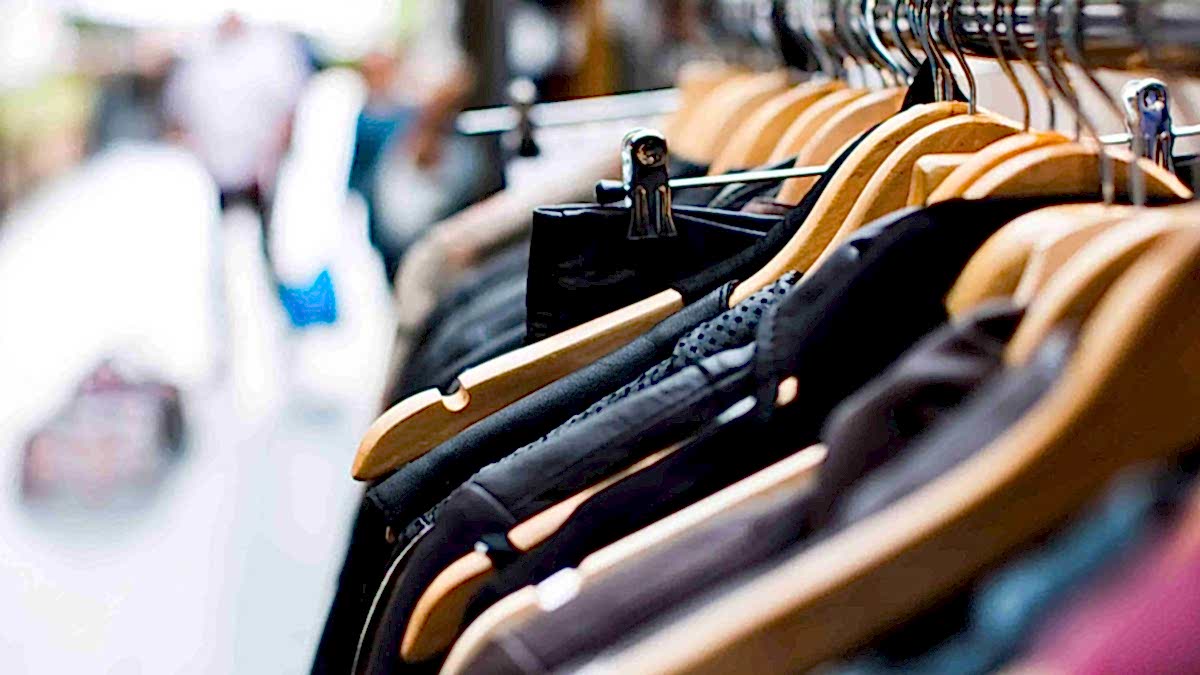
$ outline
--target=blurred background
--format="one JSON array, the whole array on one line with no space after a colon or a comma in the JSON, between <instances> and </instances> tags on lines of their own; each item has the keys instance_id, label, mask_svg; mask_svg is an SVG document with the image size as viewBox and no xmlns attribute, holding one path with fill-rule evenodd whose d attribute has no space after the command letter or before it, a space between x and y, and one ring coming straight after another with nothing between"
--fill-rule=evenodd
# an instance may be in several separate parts
<instances>
[{"instance_id":1,"label":"blurred background","mask_svg":"<svg viewBox=\"0 0 1200 675\"><path fill-rule=\"evenodd\" d=\"M0 0L0 326L0 599L0 662L5 673L297 672L309 668L360 489L347 472L359 436L377 411L393 329L391 275L405 249L428 225L503 187L544 176L599 136L577 127L539 135L542 157L522 160L505 136L463 137L450 132L459 109L506 103L513 78L528 78L544 101L666 86L683 55L679 36L681 3L640 0L523 1L345 0L341 2L101 0ZM598 149L615 154L622 127Z\"/></svg>"}]
</instances>

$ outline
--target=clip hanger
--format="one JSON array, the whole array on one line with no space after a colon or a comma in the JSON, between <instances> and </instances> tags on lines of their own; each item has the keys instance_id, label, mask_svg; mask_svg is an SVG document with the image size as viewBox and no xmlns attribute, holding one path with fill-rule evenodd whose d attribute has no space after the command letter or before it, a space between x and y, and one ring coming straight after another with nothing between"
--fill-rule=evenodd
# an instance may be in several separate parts
<instances>
[{"instance_id":1,"label":"clip hanger","mask_svg":"<svg viewBox=\"0 0 1200 675\"><path fill-rule=\"evenodd\" d=\"M1168 87L1162 81L1152 78L1130 80L1122 89L1121 96L1125 106L1127 128L1130 134L1135 154L1145 157L1167 170L1174 171L1174 153L1175 133L1172 122Z\"/></svg>"},{"instance_id":2,"label":"clip hanger","mask_svg":"<svg viewBox=\"0 0 1200 675\"><path fill-rule=\"evenodd\" d=\"M662 133L651 129L638 128L626 133L622 143L622 158L623 180L621 189L624 205L630 208L631 215L628 239L644 239L673 237L678 234L671 214L671 191L669 186L667 141Z\"/></svg>"},{"instance_id":3,"label":"clip hanger","mask_svg":"<svg viewBox=\"0 0 1200 675\"><path fill-rule=\"evenodd\" d=\"M739 172L721 175L676 179L670 179L667 143L662 133L652 129L638 128L627 133L623 140L622 153L623 181L601 180L596 183L596 202L602 204L619 204L631 208L630 240L674 236L678 233L671 214L671 195L673 190L726 185L780 181L791 178L819 176L828 171L828 166L809 166L784 169Z\"/></svg>"}]
</instances>

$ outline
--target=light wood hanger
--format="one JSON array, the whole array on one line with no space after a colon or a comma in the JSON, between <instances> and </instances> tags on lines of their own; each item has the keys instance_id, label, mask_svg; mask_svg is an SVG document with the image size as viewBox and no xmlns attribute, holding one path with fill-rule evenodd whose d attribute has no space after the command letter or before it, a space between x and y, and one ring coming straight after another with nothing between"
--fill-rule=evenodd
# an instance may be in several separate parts
<instances>
[{"instance_id":1,"label":"light wood hanger","mask_svg":"<svg viewBox=\"0 0 1200 675\"><path fill-rule=\"evenodd\" d=\"M1008 360L1023 362L1029 359L1036 349L1056 327L1068 322L1079 323L1090 314L1116 280L1146 252L1173 233L1185 228L1195 228L1200 211L1193 208L1185 211L1193 216L1184 221L1172 214L1155 215L1144 213L1097 236L1075 255L1066 261L1042 291L1037 302L1032 303L1007 348Z\"/></svg>"},{"instance_id":2,"label":"light wood hanger","mask_svg":"<svg viewBox=\"0 0 1200 675\"><path fill-rule=\"evenodd\" d=\"M573 571L576 588L584 588L617 567L711 519L749 502L781 492L801 489L814 478L827 453L823 445L814 445L774 464L706 498L591 554ZM463 673L465 668L491 637L502 629L514 627L540 610L541 605L536 587L528 587L507 596L484 612L470 624L454 644L440 672L444 675Z\"/></svg>"},{"instance_id":3,"label":"light wood hanger","mask_svg":"<svg viewBox=\"0 0 1200 675\"><path fill-rule=\"evenodd\" d=\"M845 83L827 80L800 84L776 96L765 103L737 128L726 146L713 162L709 173L715 175L762 165L768 161L772 151L792 122L808 108L829 94L845 88Z\"/></svg>"},{"instance_id":4,"label":"light wood hanger","mask_svg":"<svg viewBox=\"0 0 1200 675\"><path fill-rule=\"evenodd\" d=\"M696 111L716 87L738 75L746 75L745 71L717 61L694 61L683 64L676 77L676 82L679 93L679 105L676 111L664 120L662 130L669 139L686 129Z\"/></svg>"},{"instance_id":5,"label":"light wood hanger","mask_svg":"<svg viewBox=\"0 0 1200 675\"><path fill-rule=\"evenodd\" d=\"M953 171L957 169L973 156L972 153L947 153L926 155L919 158L914 165L913 174L908 193L907 206L913 207L925 205L929 196Z\"/></svg>"},{"instance_id":6,"label":"light wood hanger","mask_svg":"<svg viewBox=\"0 0 1200 675\"><path fill-rule=\"evenodd\" d=\"M837 233L855 201L877 169L897 147L919 130L932 123L963 113L962 103L940 102L915 106L880 124L849 154L839 170L833 177L796 234L767 265L736 287L731 295L731 305L740 302L786 273L795 270L808 270Z\"/></svg>"},{"instance_id":7,"label":"light wood hanger","mask_svg":"<svg viewBox=\"0 0 1200 675\"><path fill-rule=\"evenodd\" d=\"M1022 129L1018 123L989 113L967 114L968 103L951 102L952 109L959 112L955 116L934 122L913 133L882 162L856 200L822 257L826 256L839 244L867 223L904 207L916 160L927 154L977 151L1001 138L1017 134Z\"/></svg>"},{"instance_id":8,"label":"light wood hanger","mask_svg":"<svg viewBox=\"0 0 1200 675\"><path fill-rule=\"evenodd\" d=\"M872 127L896 115L903 103L906 92L903 88L889 88L859 97L837 110L817 128L816 132L807 140L797 153L797 166L813 166L827 163L836 157L836 153L848 143ZM816 182L816 178L795 178L782 182L777 200L789 204L798 204Z\"/></svg>"},{"instance_id":9,"label":"light wood hanger","mask_svg":"<svg viewBox=\"0 0 1200 675\"><path fill-rule=\"evenodd\" d=\"M959 316L992 299L1012 297L1016 292L1029 261L1039 243L1059 229L1063 220L1072 216L1074 205L1061 205L1043 208L1021 216L1003 226L987 239L966 264L948 295L945 303L950 316Z\"/></svg>"},{"instance_id":10,"label":"light wood hanger","mask_svg":"<svg viewBox=\"0 0 1200 675\"><path fill-rule=\"evenodd\" d=\"M671 149L674 155L699 163L708 163L703 159L707 157L711 162L711 149L704 148L696 135L703 127L710 126L715 115L719 114L728 104L729 97L763 73L742 72L734 72L702 96L684 117L682 122L672 127Z\"/></svg>"},{"instance_id":11,"label":"light wood hanger","mask_svg":"<svg viewBox=\"0 0 1200 675\"><path fill-rule=\"evenodd\" d=\"M1054 144L1025 152L1002 162L979 177L961 195L967 199L981 199L991 197L1013 197L1055 195L1073 196L1098 194L1100 170L1100 158L1098 149L1094 144L1073 142ZM1145 159L1138 159L1140 170L1144 175L1148 196L1152 198L1184 200L1192 198L1191 192L1170 172ZM1129 168L1135 160L1129 152L1121 149L1108 149L1109 154L1113 157L1117 186L1128 185Z\"/></svg>"},{"instance_id":12,"label":"light wood hanger","mask_svg":"<svg viewBox=\"0 0 1200 675\"><path fill-rule=\"evenodd\" d=\"M1037 148L1069 142L1065 136L1055 133L1022 133L1017 135L1001 139L972 155L970 159L948 176L929 196L926 203L931 204L962 197L966 189L981 176L1001 163L1016 156Z\"/></svg>"},{"instance_id":13,"label":"light wood hanger","mask_svg":"<svg viewBox=\"0 0 1200 675\"><path fill-rule=\"evenodd\" d=\"M1061 378L1023 418L989 446L934 481L882 511L786 559L734 589L636 641L592 662L606 671L651 674L801 671L842 655L930 605L1022 544L1051 529L1097 494L1117 471L1141 462L1174 457L1200 438L1200 339L1200 314L1194 308L1200 290L1200 231L1189 229L1173 233L1141 257L1113 286L1090 317Z\"/></svg>"},{"instance_id":14,"label":"light wood hanger","mask_svg":"<svg viewBox=\"0 0 1200 675\"><path fill-rule=\"evenodd\" d=\"M474 423L546 385L589 364L618 349L683 307L683 298L676 290L667 290L629 306L468 369L457 377L457 390L447 395L432 388L408 397L383 413L371 424L360 443L352 468L352 475L359 480L375 479L419 457Z\"/></svg>"},{"instance_id":15,"label":"light wood hanger","mask_svg":"<svg viewBox=\"0 0 1200 675\"><path fill-rule=\"evenodd\" d=\"M401 644L401 656L409 663L424 661L435 656L448 648L460 629L468 604L475 593L496 574L489 556L481 552L471 552L445 567L423 592L413 610ZM510 542L518 551L528 551L546 540L565 523L576 509L592 496L624 478L652 465L678 449L677 445L654 454L537 514L510 529L508 536Z\"/></svg>"},{"instance_id":16,"label":"light wood hanger","mask_svg":"<svg viewBox=\"0 0 1200 675\"><path fill-rule=\"evenodd\" d=\"M752 75L745 78L736 78L715 88L711 94L705 98L702 111L698 111L685 130L678 134L677 139L671 139L672 152L690 161L709 165L721 152L734 132L757 110L774 96L789 89L788 74L782 70Z\"/></svg>"},{"instance_id":17,"label":"light wood hanger","mask_svg":"<svg viewBox=\"0 0 1200 675\"><path fill-rule=\"evenodd\" d=\"M1035 244L1017 287L1013 293L1013 301L1022 306L1028 305L1063 265L1098 235L1128 220L1140 211L1130 206L1095 204L1066 205L1060 212L1061 216L1058 226L1048 230ZM1139 221L1150 219L1149 214L1140 215Z\"/></svg>"},{"instance_id":18,"label":"light wood hanger","mask_svg":"<svg viewBox=\"0 0 1200 675\"><path fill-rule=\"evenodd\" d=\"M833 114L851 102L868 94L868 90L860 88L843 88L824 97L809 107L793 121L777 143L768 159L768 163L777 163L797 156L803 146L829 118Z\"/></svg>"}]
</instances>

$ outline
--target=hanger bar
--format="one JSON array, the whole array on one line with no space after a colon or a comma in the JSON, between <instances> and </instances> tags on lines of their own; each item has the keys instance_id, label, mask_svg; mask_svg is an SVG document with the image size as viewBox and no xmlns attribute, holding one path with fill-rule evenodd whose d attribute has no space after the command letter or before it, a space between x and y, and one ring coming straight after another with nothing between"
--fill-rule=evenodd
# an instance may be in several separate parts
<instances>
[{"instance_id":1,"label":"hanger bar","mask_svg":"<svg viewBox=\"0 0 1200 675\"><path fill-rule=\"evenodd\" d=\"M1102 145L1129 145L1132 141L1131 133L1125 132L1110 134L1099 137ZM1175 138L1184 138L1200 136L1200 125L1192 125L1188 126L1180 126L1174 127L1173 134Z\"/></svg>"},{"instance_id":2,"label":"hanger bar","mask_svg":"<svg viewBox=\"0 0 1200 675\"><path fill-rule=\"evenodd\" d=\"M813 177L822 175L828 171L829 165L819 165L782 169L751 171L711 176L703 176L691 178L678 178L669 180L666 185L673 191L694 188L781 181L792 178ZM611 180L602 180L597 183L596 189L597 203L610 204L620 202L628 197L628 190L621 181Z\"/></svg>"},{"instance_id":3,"label":"hanger bar","mask_svg":"<svg viewBox=\"0 0 1200 675\"><path fill-rule=\"evenodd\" d=\"M828 169L828 165L817 165L773 170L751 171L712 176L705 176L690 178L671 179L668 184L672 190L746 183L757 183L779 181L791 178L812 177L823 175Z\"/></svg>"},{"instance_id":4,"label":"hanger bar","mask_svg":"<svg viewBox=\"0 0 1200 675\"><path fill-rule=\"evenodd\" d=\"M529 107L528 120L537 128L578 125L599 122L658 116L673 112L678 108L679 91L675 88L665 88L644 91L533 104ZM516 106L502 106L464 111L457 116L455 126L460 134L470 136L497 134L517 130L522 117Z\"/></svg>"}]
</instances>

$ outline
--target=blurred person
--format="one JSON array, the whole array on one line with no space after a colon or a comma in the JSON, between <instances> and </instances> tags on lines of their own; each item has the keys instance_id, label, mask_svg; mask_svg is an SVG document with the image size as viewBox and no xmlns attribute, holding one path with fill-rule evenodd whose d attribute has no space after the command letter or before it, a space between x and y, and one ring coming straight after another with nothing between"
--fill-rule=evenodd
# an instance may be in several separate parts
<instances>
[{"instance_id":1,"label":"blurred person","mask_svg":"<svg viewBox=\"0 0 1200 675\"><path fill-rule=\"evenodd\" d=\"M464 57L454 31L458 17L453 2L436 5L417 6L398 37L399 55L388 49L372 50L360 60L359 70L366 87L366 100L356 122L355 145L348 186L363 197L368 211L370 241L381 255L389 281L393 279L403 252L416 234L387 221L378 188L382 163L399 161L427 174L435 175L442 166L452 121L470 93L474 81L473 70ZM387 155L392 150L400 157Z\"/></svg>"},{"instance_id":2,"label":"blurred person","mask_svg":"<svg viewBox=\"0 0 1200 675\"><path fill-rule=\"evenodd\" d=\"M377 194L378 168L386 149L397 134L406 134L417 118L417 106L397 100L394 89L397 75L397 63L395 57L383 50L369 52L361 61L358 68L366 88L366 98L356 120L354 148L347 186L363 198L367 210L369 239L382 257L388 279L392 278L398 266L401 251L389 242L382 219Z\"/></svg>"},{"instance_id":3,"label":"blurred person","mask_svg":"<svg viewBox=\"0 0 1200 675\"><path fill-rule=\"evenodd\" d=\"M312 68L298 40L284 31L248 25L238 16L232 13L222 20L212 38L184 57L168 77L164 97L165 115L172 135L193 151L205 165L220 191L220 204L223 211L236 204L250 205L262 221L267 239L267 196L273 186L279 163L289 144L292 115Z\"/></svg>"}]
</instances>

